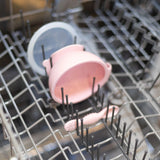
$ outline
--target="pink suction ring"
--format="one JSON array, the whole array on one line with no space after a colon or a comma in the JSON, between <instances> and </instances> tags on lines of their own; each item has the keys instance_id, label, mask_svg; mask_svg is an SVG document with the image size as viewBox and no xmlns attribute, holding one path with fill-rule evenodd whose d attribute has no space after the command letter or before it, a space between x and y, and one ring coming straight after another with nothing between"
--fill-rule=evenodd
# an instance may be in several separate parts
<instances>
[{"instance_id":1,"label":"pink suction ring","mask_svg":"<svg viewBox=\"0 0 160 160\"><path fill-rule=\"evenodd\" d=\"M107 82L111 72L112 68L111 64L107 63L105 63L97 56L89 52L80 50L66 50L66 52L58 51L51 56L52 58L52 62L50 60L50 59L44 61L43 65L46 67L47 72L49 76L49 87L51 95L54 100L59 103L62 103L62 99L61 90L62 86L64 89L64 95L68 95L69 99L68 101L73 103L77 103L81 101L86 99L92 95L92 89L93 77L96 77L95 83L95 87L94 92L96 92L98 88L99 83L101 87L102 86ZM63 103L66 103L65 99ZM52 67L51 69L51 63L52 63Z\"/></svg>"}]
</instances>

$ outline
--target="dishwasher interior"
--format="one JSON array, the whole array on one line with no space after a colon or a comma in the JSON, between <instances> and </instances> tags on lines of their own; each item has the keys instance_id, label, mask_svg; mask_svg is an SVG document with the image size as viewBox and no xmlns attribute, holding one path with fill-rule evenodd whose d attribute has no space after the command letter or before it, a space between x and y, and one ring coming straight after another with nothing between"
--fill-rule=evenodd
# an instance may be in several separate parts
<instances>
[{"instance_id":1,"label":"dishwasher interior","mask_svg":"<svg viewBox=\"0 0 160 160\"><path fill-rule=\"evenodd\" d=\"M14 14L14 8L11 0L9 2L9 16L0 17L0 23L3 28L0 32L0 109L1 124L0 127L1 132L0 137L0 159L9 159L14 157L16 159L49 159L60 160L85 159L121 160L125 159L160 160L160 91L160 70L159 63L160 57L159 53L160 41L160 2L157 0L134 1L126 0L96 0L68 1L68 8L63 1L56 2L41 0L39 2L44 4L43 8L31 11L24 11ZM51 97L48 86L48 76L41 76L34 72L28 62L27 55L27 47L33 33L41 26L52 21L62 21L71 24L77 32L80 39L80 43L84 45L86 50L90 51L101 57L104 61L109 62L112 66L112 72L108 82L89 98L79 103L63 105L57 104ZM67 133L64 129L64 125L68 120L76 117L76 113L80 117L92 112L98 112L104 107L110 104L114 104L120 107L119 113L114 117L103 119L97 123L88 127L81 127L75 131ZM43 15L43 19L38 15ZM93 89L95 87L93 82Z\"/></svg>"}]
</instances>

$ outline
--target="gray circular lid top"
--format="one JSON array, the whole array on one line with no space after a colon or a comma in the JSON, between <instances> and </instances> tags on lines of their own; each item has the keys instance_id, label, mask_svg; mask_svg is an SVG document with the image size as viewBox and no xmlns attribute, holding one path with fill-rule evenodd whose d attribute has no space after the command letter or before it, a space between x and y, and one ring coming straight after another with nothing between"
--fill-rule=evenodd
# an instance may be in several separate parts
<instances>
[{"instance_id":1,"label":"gray circular lid top","mask_svg":"<svg viewBox=\"0 0 160 160\"><path fill-rule=\"evenodd\" d=\"M74 43L75 36L76 38L77 36L76 32L69 24L62 22L52 22L43 26L35 32L31 39L29 43L27 52L28 56L28 60L33 70L40 74L41 75L45 75L45 70L43 66L42 65L43 59L42 48L42 44L44 47L45 55L45 59L48 59L52 53L53 53L59 49L60 49L68 45L70 45Z\"/></svg>"}]
</instances>

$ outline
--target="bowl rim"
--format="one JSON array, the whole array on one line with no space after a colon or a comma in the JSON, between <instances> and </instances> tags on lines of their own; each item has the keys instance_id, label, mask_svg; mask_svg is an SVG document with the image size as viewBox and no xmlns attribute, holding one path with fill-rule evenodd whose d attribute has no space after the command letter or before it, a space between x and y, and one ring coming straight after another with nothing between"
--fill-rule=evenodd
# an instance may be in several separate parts
<instances>
[{"instance_id":1,"label":"bowl rim","mask_svg":"<svg viewBox=\"0 0 160 160\"><path fill-rule=\"evenodd\" d=\"M111 64L107 62L106 64L105 62L98 60L100 61L92 60L90 61L81 62L72 66L64 72L61 75L52 86L49 86L50 92L52 96L53 99L57 102L61 104L62 103L62 99L57 97L55 94L55 89L57 84L63 75L73 68L77 66L82 65L86 63L95 63L99 64L103 67L104 71L105 74L103 78L98 84L100 84L100 86L102 86L108 81L112 68ZM77 101L76 102L71 100L70 102L75 103L81 102L82 101L86 99L92 95L90 94L86 97L84 97L84 98ZM99 86L95 86L94 90L94 94L97 91L98 87ZM49 80L50 82L50 78L49 76Z\"/></svg>"}]
</instances>

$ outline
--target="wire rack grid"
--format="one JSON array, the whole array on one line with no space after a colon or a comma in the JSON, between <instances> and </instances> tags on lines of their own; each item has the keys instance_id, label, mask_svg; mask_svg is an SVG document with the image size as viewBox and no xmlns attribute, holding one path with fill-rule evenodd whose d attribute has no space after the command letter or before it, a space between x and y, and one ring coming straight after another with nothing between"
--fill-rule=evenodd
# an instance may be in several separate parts
<instances>
[{"instance_id":1,"label":"wire rack grid","mask_svg":"<svg viewBox=\"0 0 160 160\"><path fill-rule=\"evenodd\" d=\"M108 83L95 94L87 100L73 106L69 105L64 106L54 103L51 99L49 92L47 81L47 77L43 77L36 74L29 65L26 54L26 38L21 31L14 31L11 35L0 33L0 45L2 49L0 56L0 82L1 100L2 106L0 112L4 137L9 141L8 148L11 152L11 157L14 156L20 159L106 159L159 159L160 155L159 146L160 148L160 123L159 95L155 96L152 92L159 77L159 71L153 60L158 50L159 36L155 30L155 28L147 23L145 17L147 13L151 20L156 19L150 15L148 9L144 10L145 16L137 12L141 9L131 6L126 0L118 0L116 1L95 1L95 14L89 15L84 12L77 16L76 20L70 15L59 17L71 24L75 29L81 38L83 43L87 49L93 51L106 61L110 62L113 68L111 76ZM91 112L97 112L109 104L115 104L120 106L120 111L118 115L109 119L105 119L88 128L84 127L80 128L73 132L66 132L64 129L65 122L70 118L81 117ZM154 7L156 3L148 2L148 6ZM152 72L153 67L156 74L156 77ZM91 38L94 46L90 45ZM89 34L89 38L85 37Z\"/></svg>"}]
</instances>

